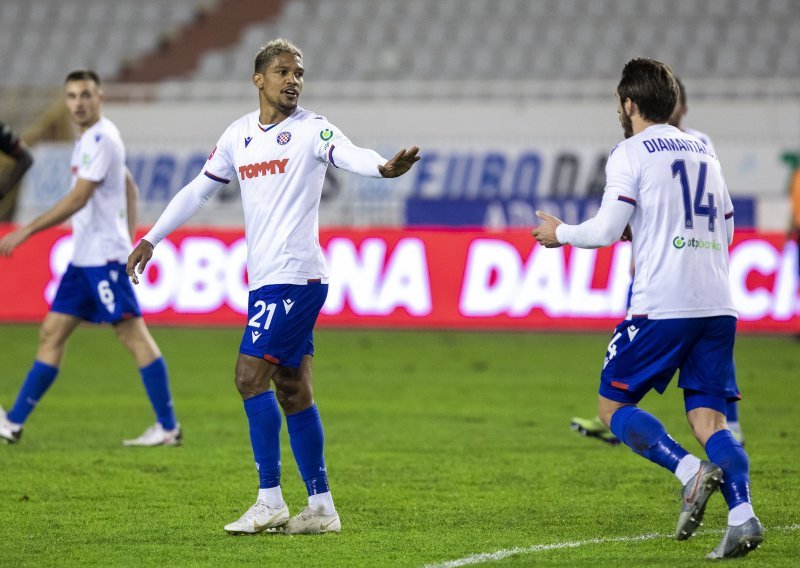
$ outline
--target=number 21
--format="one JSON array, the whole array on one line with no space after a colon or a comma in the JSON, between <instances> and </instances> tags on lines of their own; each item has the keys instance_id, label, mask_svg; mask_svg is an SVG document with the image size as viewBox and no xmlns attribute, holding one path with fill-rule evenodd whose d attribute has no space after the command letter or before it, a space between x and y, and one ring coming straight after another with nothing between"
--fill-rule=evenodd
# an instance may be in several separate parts
<instances>
[{"instance_id":1,"label":"number 21","mask_svg":"<svg viewBox=\"0 0 800 568\"><path fill-rule=\"evenodd\" d=\"M249 321L248 325L259 329L262 326L258 320L263 316L265 312L268 312L267 318L264 327L265 330L269 329L277 303L270 303L268 306L263 300L258 300L254 305L258 310Z\"/></svg>"}]
</instances>

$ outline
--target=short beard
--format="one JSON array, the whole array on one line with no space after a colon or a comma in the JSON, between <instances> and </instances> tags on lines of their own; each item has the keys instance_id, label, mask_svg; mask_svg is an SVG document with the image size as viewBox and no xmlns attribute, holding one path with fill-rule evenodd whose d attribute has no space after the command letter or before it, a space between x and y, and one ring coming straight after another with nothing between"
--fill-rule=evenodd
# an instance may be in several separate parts
<instances>
[{"instance_id":1,"label":"short beard","mask_svg":"<svg viewBox=\"0 0 800 568\"><path fill-rule=\"evenodd\" d=\"M283 104L276 105L280 111L288 115L291 115L296 109L298 104L296 101L292 106L287 105L283 105Z\"/></svg>"},{"instance_id":2,"label":"short beard","mask_svg":"<svg viewBox=\"0 0 800 568\"><path fill-rule=\"evenodd\" d=\"M621 115L621 122L623 129L624 133L624 137L627 139L633 136L633 129L632 120L630 116L626 113L623 108Z\"/></svg>"}]
</instances>

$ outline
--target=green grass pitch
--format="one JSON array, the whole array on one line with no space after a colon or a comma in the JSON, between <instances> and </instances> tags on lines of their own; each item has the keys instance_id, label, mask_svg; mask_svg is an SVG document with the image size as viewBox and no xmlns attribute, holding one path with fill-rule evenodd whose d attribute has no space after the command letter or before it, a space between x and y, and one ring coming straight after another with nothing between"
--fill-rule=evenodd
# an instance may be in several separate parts
<instances>
[{"instance_id":1,"label":"green grass pitch","mask_svg":"<svg viewBox=\"0 0 800 568\"><path fill-rule=\"evenodd\" d=\"M183 448L122 448L120 440L137 435L153 421L135 365L107 328L79 328L71 342L59 378L30 419L19 446L0 446L0 566L424 566L495 552L481 565L610 566L697 566L718 541L726 518L722 496L713 496L702 532L686 543L670 539L677 516L679 483L673 476L621 447L612 448L569 431L570 416L594 414L598 374L608 335L321 330L316 333L315 390L326 433L326 456L333 495L344 526L341 535L230 537L221 529L254 502L257 484L244 413L232 380L240 330L157 328L153 331L169 365L176 408L186 436ZM755 566L796 566L800 536L800 364L800 345L793 338L740 336L736 352L740 386L745 396L739 411L750 455L755 508L767 530L764 546L740 563ZM0 331L0 401L7 410L34 356L37 333L35 326L1 326ZM679 390L672 386L663 397L651 393L642 405L660 417L674 437L695 453L701 452L686 424ZM292 514L306 503L305 491L293 460L283 426L283 488Z\"/></svg>"}]
</instances>

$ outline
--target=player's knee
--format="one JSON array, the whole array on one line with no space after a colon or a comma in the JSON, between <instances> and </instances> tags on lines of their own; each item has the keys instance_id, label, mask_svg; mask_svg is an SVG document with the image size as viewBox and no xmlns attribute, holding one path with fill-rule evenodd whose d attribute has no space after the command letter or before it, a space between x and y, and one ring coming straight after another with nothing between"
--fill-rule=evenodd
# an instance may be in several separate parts
<instances>
[{"instance_id":1,"label":"player's knee","mask_svg":"<svg viewBox=\"0 0 800 568\"><path fill-rule=\"evenodd\" d=\"M242 398L245 399L255 396L266 390L262 388L259 392L259 383L254 376L237 372L235 375L235 385Z\"/></svg>"},{"instance_id":2,"label":"player's knee","mask_svg":"<svg viewBox=\"0 0 800 568\"><path fill-rule=\"evenodd\" d=\"M66 338L56 326L44 325L39 329L39 345L46 347L53 347L61 345L64 343Z\"/></svg>"},{"instance_id":3,"label":"player's knee","mask_svg":"<svg viewBox=\"0 0 800 568\"><path fill-rule=\"evenodd\" d=\"M275 385L276 397L279 403L285 412L289 414L300 411L310 406L313 397L309 381L304 379L303 374L299 370L281 367L272 379Z\"/></svg>"}]
</instances>

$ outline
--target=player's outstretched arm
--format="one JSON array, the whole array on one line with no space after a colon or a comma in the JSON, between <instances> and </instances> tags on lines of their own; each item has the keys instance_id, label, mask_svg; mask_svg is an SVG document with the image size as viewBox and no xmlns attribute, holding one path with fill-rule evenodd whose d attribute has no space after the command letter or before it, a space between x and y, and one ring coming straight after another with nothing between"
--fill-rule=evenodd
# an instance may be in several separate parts
<instances>
[{"instance_id":1,"label":"player's outstretched arm","mask_svg":"<svg viewBox=\"0 0 800 568\"><path fill-rule=\"evenodd\" d=\"M135 285L139 283L138 275L143 273L147 264L153 255L154 246L146 240L142 239L129 256L126 267L126 272L128 276Z\"/></svg>"},{"instance_id":2,"label":"player's outstretched arm","mask_svg":"<svg viewBox=\"0 0 800 568\"><path fill-rule=\"evenodd\" d=\"M46 229L57 225L65 221L87 204L99 182L79 178L70 192L60 200L49 210L36 218L28 224L9 233L0 240L0 256L10 256L13 250L34 234Z\"/></svg>"},{"instance_id":3,"label":"player's outstretched arm","mask_svg":"<svg viewBox=\"0 0 800 568\"><path fill-rule=\"evenodd\" d=\"M407 150L402 149L383 166L378 165L378 169L382 177L387 178L393 178L401 176L411 169L414 163L420 160L419 152L419 148L415 146Z\"/></svg>"}]
</instances>

